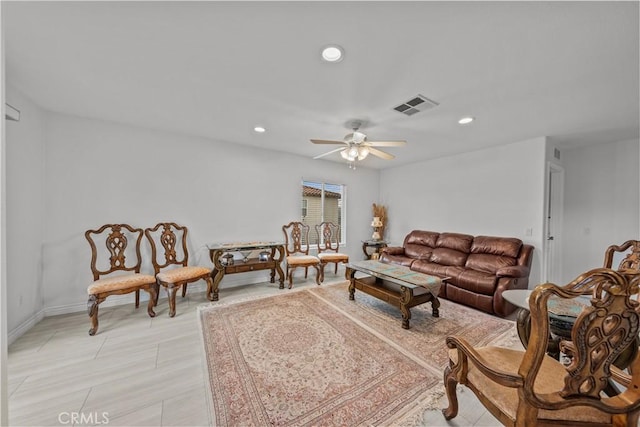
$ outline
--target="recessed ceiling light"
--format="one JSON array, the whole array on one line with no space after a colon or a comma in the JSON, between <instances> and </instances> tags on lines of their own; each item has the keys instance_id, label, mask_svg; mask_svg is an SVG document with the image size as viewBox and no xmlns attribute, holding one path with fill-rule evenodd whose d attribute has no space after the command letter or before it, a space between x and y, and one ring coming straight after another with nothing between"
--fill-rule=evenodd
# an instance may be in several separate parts
<instances>
[{"instance_id":1,"label":"recessed ceiling light","mask_svg":"<svg viewBox=\"0 0 640 427\"><path fill-rule=\"evenodd\" d=\"M463 117L457 122L460 124L465 125L463 124L468 124L474 121L476 119L473 117Z\"/></svg>"},{"instance_id":2,"label":"recessed ceiling light","mask_svg":"<svg viewBox=\"0 0 640 427\"><path fill-rule=\"evenodd\" d=\"M343 50L340 46L336 45L330 45L323 48L322 53L322 59L328 62L338 62L342 60L344 56Z\"/></svg>"},{"instance_id":3,"label":"recessed ceiling light","mask_svg":"<svg viewBox=\"0 0 640 427\"><path fill-rule=\"evenodd\" d=\"M265 128L261 126L256 126L255 128L254 126L254 131L258 133L262 133L266 132L266 128Z\"/></svg>"}]
</instances>

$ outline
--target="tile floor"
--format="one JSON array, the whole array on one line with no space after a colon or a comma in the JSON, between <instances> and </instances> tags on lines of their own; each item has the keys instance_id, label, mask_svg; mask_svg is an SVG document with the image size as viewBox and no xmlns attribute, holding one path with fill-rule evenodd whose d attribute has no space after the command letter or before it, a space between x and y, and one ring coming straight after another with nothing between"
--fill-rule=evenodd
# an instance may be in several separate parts
<instances>
[{"instance_id":1,"label":"tile floor","mask_svg":"<svg viewBox=\"0 0 640 427\"><path fill-rule=\"evenodd\" d=\"M100 309L100 323L97 335L90 337L87 332L90 326L87 314L83 312L46 318L13 343L9 349L9 418L11 426L109 425L114 426L211 426L207 408L202 360L195 307L208 303L203 292L189 292L185 299L178 297L176 317L168 318L168 304L162 298L156 308L157 317L149 318L143 305L136 311L133 304ZM446 422L438 409L425 412L424 426L499 426L498 421L481 406L471 391L464 389L459 395L460 412L454 420ZM262 283L231 288L221 287L220 302L230 302L254 296L284 293L276 284ZM312 279L296 278L295 288L316 286ZM327 275L326 284L343 279L339 276ZM445 396L438 406L447 406Z\"/></svg>"}]
</instances>

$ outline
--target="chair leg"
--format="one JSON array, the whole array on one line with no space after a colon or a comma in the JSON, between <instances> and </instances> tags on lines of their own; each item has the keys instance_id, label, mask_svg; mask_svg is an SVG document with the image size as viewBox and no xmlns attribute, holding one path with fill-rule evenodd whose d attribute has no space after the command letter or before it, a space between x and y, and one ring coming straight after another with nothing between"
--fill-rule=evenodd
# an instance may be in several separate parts
<instances>
[{"instance_id":1,"label":"chair leg","mask_svg":"<svg viewBox=\"0 0 640 427\"><path fill-rule=\"evenodd\" d=\"M156 316L156 314L153 309L156 303L157 298L156 291L156 285L152 285L148 287L150 288L145 289L149 294L149 298L147 310L148 314L152 318Z\"/></svg>"},{"instance_id":2,"label":"chair leg","mask_svg":"<svg viewBox=\"0 0 640 427\"><path fill-rule=\"evenodd\" d=\"M322 263L322 261L319 265L320 273L320 282L323 282L324 280L325 271L326 263Z\"/></svg>"},{"instance_id":3,"label":"chair leg","mask_svg":"<svg viewBox=\"0 0 640 427\"><path fill-rule=\"evenodd\" d=\"M94 295L90 295L87 304L88 314L90 318L91 322L91 327L89 331L89 336L94 336L98 329L98 307L99 303L98 298Z\"/></svg>"},{"instance_id":4,"label":"chair leg","mask_svg":"<svg viewBox=\"0 0 640 427\"><path fill-rule=\"evenodd\" d=\"M323 281L324 275L324 268L322 268L322 273L319 265L314 265L313 267L315 268L316 272L316 284L319 285L321 284L321 278Z\"/></svg>"},{"instance_id":5,"label":"chair leg","mask_svg":"<svg viewBox=\"0 0 640 427\"><path fill-rule=\"evenodd\" d=\"M135 293L135 308L137 309L139 307L140 297L140 290L136 290Z\"/></svg>"},{"instance_id":6,"label":"chair leg","mask_svg":"<svg viewBox=\"0 0 640 427\"><path fill-rule=\"evenodd\" d=\"M455 374L452 370L450 366L446 366L444 374L444 383L447 397L449 402L449 406L441 410L446 420L449 420L457 416L458 412L458 402L457 398L456 389L458 382Z\"/></svg>"},{"instance_id":7,"label":"chair leg","mask_svg":"<svg viewBox=\"0 0 640 427\"><path fill-rule=\"evenodd\" d=\"M293 273L295 269L295 267L291 268L288 268L287 273L288 274L289 286L288 288L291 289L293 285Z\"/></svg>"},{"instance_id":8,"label":"chair leg","mask_svg":"<svg viewBox=\"0 0 640 427\"><path fill-rule=\"evenodd\" d=\"M338 262L335 262L335 265L334 274L337 275L338 266Z\"/></svg>"},{"instance_id":9,"label":"chair leg","mask_svg":"<svg viewBox=\"0 0 640 427\"><path fill-rule=\"evenodd\" d=\"M154 306L157 306L159 296L160 292L160 285L161 284L157 283L154 285L155 289L155 297Z\"/></svg>"},{"instance_id":10,"label":"chair leg","mask_svg":"<svg viewBox=\"0 0 640 427\"><path fill-rule=\"evenodd\" d=\"M308 275L308 267L305 267L305 279L307 279Z\"/></svg>"},{"instance_id":11,"label":"chair leg","mask_svg":"<svg viewBox=\"0 0 640 427\"><path fill-rule=\"evenodd\" d=\"M186 283L182 285L182 297L184 298L186 295L187 289L187 285Z\"/></svg>"},{"instance_id":12,"label":"chair leg","mask_svg":"<svg viewBox=\"0 0 640 427\"><path fill-rule=\"evenodd\" d=\"M175 284L171 284L170 286L166 288L167 290L169 306L169 317L174 317L176 312L176 296L178 288Z\"/></svg>"}]
</instances>

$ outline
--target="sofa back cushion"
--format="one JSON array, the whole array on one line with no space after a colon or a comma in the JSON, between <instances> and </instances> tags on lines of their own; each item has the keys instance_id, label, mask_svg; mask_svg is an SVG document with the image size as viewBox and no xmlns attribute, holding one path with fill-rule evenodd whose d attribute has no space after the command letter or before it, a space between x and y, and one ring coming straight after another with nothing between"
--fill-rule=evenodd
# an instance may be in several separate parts
<instances>
[{"instance_id":1,"label":"sofa back cushion","mask_svg":"<svg viewBox=\"0 0 640 427\"><path fill-rule=\"evenodd\" d=\"M497 270L503 267L516 265L516 259L511 257L487 254L470 254L466 260L465 267L474 270L488 273L495 274Z\"/></svg>"},{"instance_id":2,"label":"sofa back cushion","mask_svg":"<svg viewBox=\"0 0 640 427\"><path fill-rule=\"evenodd\" d=\"M515 258L517 258L523 243L520 239L514 238L495 237L489 236L478 236L473 239L471 247L471 253L476 254L488 254L505 256Z\"/></svg>"},{"instance_id":3,"label":"sofa back cushion","mask_svg":"<svg viewBox=\"0 0 640 427\"><path fill-rule=\"evenodd\" d=\"M468 254L464 252L458 251L454 249L444 248L435 248L432 253L429 261L445 266L456 266L460 267L465 265Z\"/></svg>"},{"instance_id":4,"label":"sofa back cushion","mask_svg":"<svg viewBox=\"0 0 640 427\"><path fill-rule=\"evenodd\" d=\"M475 270L495 274L497 270L503 267L517 265L517 258L520 252L522 245L521 239L486 236L478 236L474 238L471 248L471 254L466 261L465 267Z\"/></svg>"},{"instance_id":5,"label":"sofa back cushion","mask_svg":"<svg viewBox=\"0 0 640 427\"><path fill-rule=\"evenodd\" d=\"M412 258L422 260L429 260L433 249L436 245L437 240L440 233L426 231L414 230L405 237L404 244L405 255Z\"/></svg>"},{"instance_id":6,"label":"sofa back cushion","mask_svg":"<svg viewBox=\"0 0 640 427\"><path fill-rule=\"evenodd\" d=\"M431 262L447 266L464 266L473 240L473 236L456 233L441 233L438 237L433 251L429 260Z\"/></svg>"}]
</instances>

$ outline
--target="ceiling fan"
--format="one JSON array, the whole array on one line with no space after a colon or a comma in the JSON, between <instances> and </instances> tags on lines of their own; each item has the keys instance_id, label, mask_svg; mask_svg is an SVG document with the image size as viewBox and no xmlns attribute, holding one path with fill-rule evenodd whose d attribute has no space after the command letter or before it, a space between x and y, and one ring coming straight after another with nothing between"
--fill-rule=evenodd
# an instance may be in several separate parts
<instances>
[{"instance_id":1,"label":"ceiling fan","mask_svg":"<svg viewBox=\"0 0 640 427\"><path fill-rule=\"evenodd\" d=\"M350 167L354 167L354 163L365 159L370 154L386 160L396 158L391 154L374 147L398 147L406 145L406 141L402 140L390 141L369 141L366 134L359 131L362 121L353 121L351 125L353 132L346 135L342 141L334 140L330 140L310 139L313 144L338 144L343 146L314 157L314 159L318 159L334 153L339 152L344 159L348 161Z\"/></svg>"}]
</instances>

